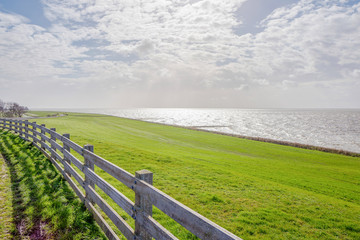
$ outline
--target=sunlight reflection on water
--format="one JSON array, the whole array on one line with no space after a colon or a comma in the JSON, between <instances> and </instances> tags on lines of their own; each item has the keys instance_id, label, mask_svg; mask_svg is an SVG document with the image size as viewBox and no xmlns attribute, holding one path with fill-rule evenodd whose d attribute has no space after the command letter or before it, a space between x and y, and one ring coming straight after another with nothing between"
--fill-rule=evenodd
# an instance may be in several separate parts
<instances>
[{"instance_id":1,"label":"sunlight reflection on water","mask_svg":"<svg viewBox=\"0 0 360 240\"><path fill-rule=\"evenodd\" d=\"M203 109L181 108L140 108L138 109L82 109L77 111L93 113L98 113L146 121L191 127L208 130L254 137L258 137L314 145L324 147L340 149L360 153L360 110L302 110L256 109Z\"/></svg>"}]
</instances>

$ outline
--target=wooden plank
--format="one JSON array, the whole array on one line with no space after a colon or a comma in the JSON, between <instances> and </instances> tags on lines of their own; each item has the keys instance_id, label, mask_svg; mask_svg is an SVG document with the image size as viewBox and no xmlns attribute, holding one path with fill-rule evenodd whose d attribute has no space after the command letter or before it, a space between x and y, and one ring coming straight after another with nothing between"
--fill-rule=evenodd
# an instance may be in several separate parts
<instances>
[{"instance_id":1,"label":"wooden plank","mask_svg":"<svg viewBox=\"0 0 360 240\"><path fill-rule=\"evenodd\" d=\"M63 174L65 178L76 194L80 199L83 203L85 201L85 197L81 190L78 187L72 180L70 176L69 176L65 173Z\"/></svg>"},{"instance_id":2,"label":"wooden plank","mask_svg":"<svg viewBox=\"0 0 360 240\"><path fill-rule=\"evenodd\" d=\"M81 191L72 180L63 170L58 164L56 161L52 160L49 154L43 150L42 150L40 146L36 145L33 146L37 147L54 165L63 175L69 184L75 192L82 202L84 202L85 198L84 194Z\"/></svg>"},{"instance_id":3,"label":"wooden plank","mask_svg":"<svg viewBox=\"0 0 360 240\"><path fill-rule=\"evenodd\" d=\"M92 214L94 218L105 234L110 240L120 240L119 238L111 228L101 215L94 207L89 200L85 200L85 204L88 209Z\"/></svg>"},{"instance_id":4,"label":"wooden plank","mask_svg":"<svg viewBox=\"0 0 360 240\"><path fill-rule=\"evenodd\" d=\"M24 136L20 135L19 136L20 138L26 141L27 140Z\"/></svg>"},{"instance_id":5,"label":"wooden plank","mask_svg":"<svg viewBox=\"0 0 360 240\"><path fill-rule=\"evenodd\" d=\"M69 139L62 137L61 141L72 149L76 152L83 156L83 148L74 142Z\"/></svg>"},{"instance_id":6,"label":"wooden plank","mask_svg":"<svg viewBox=\"0 0 360 240\"><path fill-rule=\"evenodd\" d=\"M87 185L85 188L87 193L89 194L91 199L98 205L111 220L127 239L129 239L133 240L135 235L134 236L134 231L126 221L104 200L93 188Z\"/></svg>"},{"instance_id":7,"label":"wooden plank","mask_svg":"<svg viewBox=\"0 0 360 240\"><path fill-rule=\"evenodd\" d=\"M64 150L63 153L65 158L69 159L79 170L83 171L84 165L74 156L66 150Z\"/></svg>"},{"instance_id":8,"label":"wooden plank","mask_svg":"<svg viewBox=\"0 0 360 240\"><path fill-rule=\"evenodd\" d=\"M63 140L63 136L57 132L51 129L50 128L49 133L52 137L61 141Z\"/></svg>"},{"instance_id":9,"label":"wooden plank","mask_svg":"<svg viewBox=\"0 0 360 240\"><path fill-rule=\"evenodd\" d=\"M89 151L85 150L84 151L84 156L88 157L96 165L105 171L130 188L134 187L134 183L136 179L134 176L121 168Z\"/></svg>"},{"instance_id":10,"label":"wooden plank","mask_svg":"<svg viewBox=\"0 0 360 240\"><path fill-rule=\"evenodd\" d=\"M62 172L63 174L64 170L58 163L59 162L54 161L56 160L52 158L51 155L50 155L45 151L41 148L41 146L36 145L37 148L51 161L61 174Z\"/></svg>"},{"instance_id":11,"label":"wooden plank","mask_svg":"<svg viewBox=\"0 0 360 240\"><path fill-rule=\"evenodd\" d=\"M37 146L36 146L39 150L43 152L46 157L51 160L51 161L55 166L63 175L65 177L69 184L74 190L78 196L92 214L94 218L99 225L102 229L107 237L112 240L120 240L115 233L107 223L102 217L100 214L89 201L86 200L84 194L80 191L76 185L72 180L65 172L56 161L53 160L50 155L41 149L41 147Z\"/></svg>"},{"instance_id":12,"label":"wooden plank","mask_svg":"<svg viewBox=\"0 0 360 240\"><path fill-rule=\"evenodd\" d=\"M35 138L33 134L30 134L29 132L25 134L27 135L27 136L30 142L30 138L33 138L31 139ZM31 131L30 130L30 132L31 132Z\"/></svg>"},{"instance_id":13,"label":"wooden plank","mask_svg":"<svg viewBox=\"0 0 360 240\"><path fill-rule=\"evenodd\" d=\"M58 150L62 153L63 153L63 149L64 150L62 146L58 143L55 141L51 139L50 138L48 142L52 145L50 146L52 146Z\"/></svg>"},{"instance_id":14,"label":"wooden plank","mask_svg":"<svg viewBox=\"0 0 360 240\"><path fill-rule=\"evenodd\" d=\"M15 124L14 126L19 130L23 130L25 127L26 126L18 125Z\"/></svg>"},{"instance_id":15,"label":"wooden plank","mask_svg":"<svg viewBox=\"0 0 360 240\"><path fill-rule=\"evenodd\" d=\"M45 141L50 142L50 138L44 134L40 132L41 133L36 134L39 136L40 136L41 140L42 138L44 142Z\"/></svg>"},{"instance_id":16,"label":"wooden plank","mask_svg":"<svg viewBox=\"0 0 360 240\"><path fill-rule=\"evenodd\" d=\"M51 152L51 148L48 144L44 143L40 140L37 141L41 144L42 148L43 148L49 151L50 152Z\"/></svg>"},{"instance_id":17,"label":"wooden plank","mask_svg":"<svg viewBox=\"0 0 360 240\"><path fill-rule=\"evenodd\" d=\"M38 128L46 133L50 133L50 130L47 128L46 128L45 124L44 126L40 125Z\"/></svg>"},{"instance_id":18,"label":"wooden plank","mask_svg":"<svg viewBox=\"0 0 360 240\"><path fill-rule=\"evenodd\" d=\"M69 163L65 161L63 161L63 165L64 165L65 172L69 172L76 180L80 185L81 186L84 188L84 179L75 171L76 170L72 168L71 165L67 164Z\"/></svg>"},{"instance_id":19,"label":"wooden plank","mask_svg":"<svg viewBox=\"0 0 360 240\"><path fill-rule=\"evenodd\" d=\"M64 165L64 161L62 157L52 148L50 148L51 157L55 160L57 160Z\"/></svg>"},{"instance_id":20,"label":"wooden plank","mask_svg":"<svg viewBox=\"0 0 360 240\"><path fill-rule=\"evenodd\" d=\"M164 227L161 225L154 219L150 216L145 216L142 214L137 214L136 220L143 226L152 237L158 240L169 240L167 239L174 240L178 240L178 238L177 238Z\"/></svg>"},{"instance_id":21,"label":"wooden plank","mask_svg":"<svg viewBox=\"0 0 360 240\"><path fill-rule=\"evenodd\" d=\"M8 126L12 128L15 128L16 126L16 124L14 123L9 123Z\"/></svg>"},{"instance_id":22,"label":"wooden plank","mask_svg":"<svg viewBox=\"0 0 360 240\"><path fill-rule=\"evenodd\" d=\"M25 130L28 131L32 131L32 128L26 127L25 126Z\"/></svg>"},{"instance_id":23,"label":"wooden plank","mask_svg":"<svg viewBox=\"0 0 360 240\"><path fill-rule=\"evenodd\" d=\"M211 221L193 210L174 199L142 180L138 180L136 186L134 190L140 194L144 194L148 196L151 200L154 206L158 208L173 219L197 236L202 239L216 240L220 239L225 240L242 240L232 233L216 224Z\"/></svg>"},{"instance_id":24,"label":"wooden plank","mask_svg":"<svg viewBox=\"0 0 360 240\"><path fill-rule=\"evenodd\" d=\"M36 122L29 122L29 126L30 125L33 127L41 127L37 125Z\"/></svg>"},{"instance_id":25,"label":"wooden plank","mask_svg":"<svg viewBox=\"0 0 360 240\"><path fill-rule=\"evenodd\" d=\"M29 134L30 133L25 132L25 136L28 138L26 139L30 141L29 138L33 136Z\"/></svg>"},{"instance_id":26,"label":"wooden plank","mask_svg":"<svg viewBox=\"0 0 360 240\"><path fill-rule=\"evenodd\" d=\"M101 189L116 203L131 217L134 213L132 209L133 209L134 203L107 182L87 167L84 167L84 170L85 176L89 177L97 186Z\"/></svg>"},{"instance_id":27,"label":"wooden plank","mask_svg":"<svg viewBox=\"0 0 360 240\"><path fill-rule=\"evenodd\" d=\"M33 138L33 142L35 143L39 143L42 141L35 136Z\"/></svg>"},{"instance_id":28,"label":"wooden plank","mask_svg":"<svg viewBox=\"0 0 360 240\"><path fill-rule=\"evenodd\" d=\"M32 125L33 129L32 132L34 136L36 136L40 134L41 133L37 132L37 128L40 126L35 123L37 122L33 122Z\"/></svg>"},{"instance_id":29,"label":"wooden plank","mask_svg":"<svg viewBox=\"0 0 360 240\"><path fill-rule=\"evenodd\" d=\"M137 179L132 175L124 170L102 158L86 150L84 150L77 144L59 135L63 142L77 152L84 156L86 155L91 161L130 188L135 186L135 192L148 197L153 204L176 221L192 232L197 236L203 239L235 239L239 240L240 238L207 219L198 213L189 208L167 195L143 181ZM125 196L122 199L122 194L88 168L83 166L81 162L73 156L66 150L63 155L67 157L93 181L130 215L132 212L131 207L134 203L125 201L128 200ZM36 135L42 136L35 130L40 127L33 122L33 129L18 125L16 121L9 121L9 125L4 121L4 128L8 129L32 138L35 146L41 150L53 163L58 170L73 183L74 187L78 188L61 167L46 151L42 150L40 146L36 144L40 142ZM176 239L175 237L148 215L138 214L137 217L145 229L154 237L158 239ZM93 210L94 216L100 223L110 237L114 237L109 227L106 222L101 220L101 215L97 214L91 203L84 199L90 211ZM76 173L74 169L71 168L70 164L66 163L57 152L46 144L46 149L53 153L55 158L60 160L64 164L64 168L69 168L69 172ZM95 200L97 192L90 190ZM85 199L80 190L78 190L80 198ZM33 135L22 132L28 130L33 132ZM80 176L77 174L79 182L83 182ZM60 150L60 145L54 149ZM105 204L103 209L107 209Z\"/></svg>"}]
</instances>

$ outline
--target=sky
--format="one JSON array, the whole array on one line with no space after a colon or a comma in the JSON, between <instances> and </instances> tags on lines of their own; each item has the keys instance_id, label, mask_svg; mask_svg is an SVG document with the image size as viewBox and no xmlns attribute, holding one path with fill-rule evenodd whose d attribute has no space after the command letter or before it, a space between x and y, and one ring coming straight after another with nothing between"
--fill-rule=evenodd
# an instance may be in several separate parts
<instances>
[{"instance_id":1,"label":"sky","mask_svg":"<svg viewBox=\"0 0 360 240\"><path fill-rule=\"evenodd\" d=\"M13 101L32 108L114 108L153 107L276 108L360 108L360 1L349 0L148 0L0 0L0 99L8 102Z\"/></svg>"}]
</instances>

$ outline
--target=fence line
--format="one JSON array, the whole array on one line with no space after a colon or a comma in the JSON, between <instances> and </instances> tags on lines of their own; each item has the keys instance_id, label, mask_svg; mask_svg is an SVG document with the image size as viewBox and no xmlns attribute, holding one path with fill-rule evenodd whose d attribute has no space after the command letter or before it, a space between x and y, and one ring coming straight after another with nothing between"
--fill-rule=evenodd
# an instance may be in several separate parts
<instances>
[{"instance_id":1,"label":"fence line","mask_svg":"<svg viewBox=\"0 0 360 240\"><path fill-rule=\"evenodd\" d=\"M136 239L149 240L153 238L158 239L178 239L152 217L152 206L156 207L201 239L228 240L232 239L241 240L240 238L189 208L152 186L153 174L146 170L141 170L136 172L135 176L121 168L95 154L92 145L86 145L82 147L70 140L70 134L58 134L55 128L46 128L44 124L40 125L26 120L0 119L0 128L9 130L19 134L19 136L25 140L30 141L49 159L62 174L77 195L86 206L109 239L120 239L114 231L95 208L95 204L103 211L127 239ZM103 170L134 191L135 195L135 203L134 203L97 174L94 169L95 165ZM95 188L95 186L106 194L131 217L135 220L135 230L101 197ZM72 154L71 150L81 155L84 159L84 163ZM77 167L84 175L84 179L73 167ZM62 147L57 141L62 142ZM85 190L85 195L81 189Z\"/></svg>"}]
</instances>

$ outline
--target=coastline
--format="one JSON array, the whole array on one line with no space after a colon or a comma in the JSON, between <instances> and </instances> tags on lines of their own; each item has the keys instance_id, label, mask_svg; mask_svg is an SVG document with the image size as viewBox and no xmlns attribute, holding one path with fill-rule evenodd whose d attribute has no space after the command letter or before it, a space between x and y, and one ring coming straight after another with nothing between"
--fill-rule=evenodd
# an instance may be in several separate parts
<instances>
[{"instance_id":1,"label":"coastline","mask_svg":"<svg viewBox=\"0 0 360 240\"><path fill-rule=\"evenodd\" d=\"M166 126L176 127L186 129L194 130L196 131L212 133L220 135L228 136L245 139L250 140L263 142L270 143L287 146L295 147L304 149L313 150L330 153L339 154L347 156L356 157L360 157L360 153L345 150L318 146L287 141L278 140L258 137L254 137L236 134L227 133L202 129L196 127L176 125L177 124L170 124L148 121L138 119L122 117L106 114L102 114L102 115L121 118L124 119L132 120L151 123Z\"/></svg>"},{"instance_id":2,"label":"coastline","mask_svg":"<svg viewBox=\"0 0 360 240\"><path fill-rule=\"evenodd\" d=\"M185 126L173 124L169 124L149 121L139 119L123 117L116 116L108 114L100 114L101 115L115 117L125 119L138 121L151 123L165 126L169 126L198 131L203 132L213 133L215 134L234 137L244 139L262 142L270 143L287 146L295 147L304 149L313 150L330 153L339 154L347 156L356 157L360 157L360 153L339 149L323 147L319 146L294 142L264 138L247 136L238 134L226 133L218 131L214 131L203 129L197 127L191 126ZM40 116L36 117L37 116L31 116L19 118L16 119L21 119L54 118L67 116L69 114L66 112L50 115L44 117ZM100 113L87 113L90 114L98 114ZM77 112L80 114L85 114L81 112ZM75 111L70 113L76 113Z\"/></svg>"}]
</instances>

